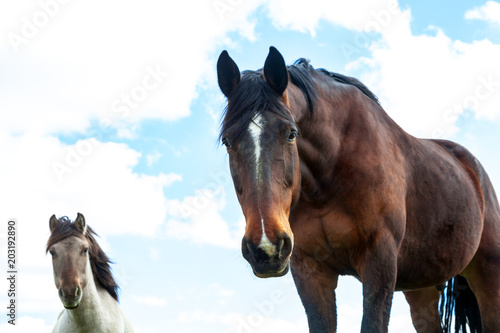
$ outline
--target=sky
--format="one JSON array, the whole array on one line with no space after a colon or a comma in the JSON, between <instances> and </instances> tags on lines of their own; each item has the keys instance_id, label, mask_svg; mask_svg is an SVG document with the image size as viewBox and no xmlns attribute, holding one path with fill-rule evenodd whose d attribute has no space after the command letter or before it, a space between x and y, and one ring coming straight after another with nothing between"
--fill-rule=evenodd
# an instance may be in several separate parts
<instances>
[{"instance_id":1,"label":"sky","mask_svg":"<svg viewBox=\"0 0 500 333\"><path fill-rule=\"evenodd\" d=\"M45 255L50 215L76 217L78 211L84 215L88 224L101 236L98 241L113 262L113 273L121 288L120 305L138 332L239 332L307 332L307 319L291 278L256 279L239 249L245 223L229 175L227 154L216 140L225 100L217 85L215 66L220 51L227 50L241 70L262 68L270 46L276 46L289 65L302 56L311 60L311 65L358 78L378 96L386 112L410 134L426 138L445 138L464 144L483 163L495 187L500 189L500 63L500 2L492 1L339 1L316 0L304 1L266 0L152 1L0 0L0 265L5 275L7 220L17 219L18 299L18 325L7 325L4 313L0 319L0 332L50 332L62 307L54 284L50 256ZM338 332L359 332L362 313L361 283L351 277L341 277L337 291ZM414 332L403 295L396 292L391 315L390 332ZM0 304L7 304L7 280L0 278Z\"/></svg>"}]
</instances>

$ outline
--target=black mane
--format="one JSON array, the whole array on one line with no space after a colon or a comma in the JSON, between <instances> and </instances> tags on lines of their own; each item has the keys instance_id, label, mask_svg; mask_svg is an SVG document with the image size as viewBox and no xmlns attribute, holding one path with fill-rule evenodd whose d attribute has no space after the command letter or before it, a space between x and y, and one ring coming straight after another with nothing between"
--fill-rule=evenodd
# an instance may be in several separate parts
<instances>
[{"instance_id":1,"label":"black mane","mask_svg":"<svg viewBox=\"0 0 500 333\"><path fill-rule=\"evenodd\" d=\"M311 74L310 71L315 69L310 65L310 60L304 58L300 58L292 65L287 67L290 74L290 78L292 83L296 85L303 93L306 99L309 109L311 113L314 111L314 107L318 96L318 91Z\"/></svg>"},{"instance_id":2,"label":"black mane","mask_svg":"<svg viewBox=\"0 0 500 333\"><path fill-rule=\"evenodd\" d=\"M278 96L266 82L262 75L261 71L247 71L242 72L241 80L228 99L228 104L223 114L223 120L219 137L220 140L225 135L229 135L231 142L237 142L245 132L245 130L257 113L265 110L286 118L293 121L289 113L282 104ZM231 133L226 133L232 126ZM237 124L239 126L232 127Z\"/></svg>"},{"instance_id":3,"label":"black mane","mask_svg":"<svg viewBox=\"0 0 500 333\"><path fill-rule=\"evenodd\" d=\"M286 110L278 96L266 82L262 74L262 70L253 71L247 70L242 73L241 80L229 97L227 105L223 113L221 127L219 135L219 141L226 135L234 142L239 141L246 129L257 114L262 111L271 112L292 121L292 115ZM290 75L290 81L298 87L304 95L310 112L313 113L318 96L318 90L313 77L313 72L319 72L330 77L337 82L355 86L368 97L378 104L379 102L376 96L362 83L357 79L328 71L324 69L320 69L316 70L310 65L310 61L304 58L300 58L293 64L287 67ZM232 128L231 133L226 133L229 128Z\"/></svg>"},{"instance_id":4,"label":"black mane","mask_svg":"<svg viewBox=\"0 0 500 333\"><path fill-rule=\"evenodd\" d=\"M356 87L368 97L378 104L380 105L378 98L361 82L358 79L340 74L332 72L330 72L325 69L321 68L322 69L318 69L318 71L332 78L336 81L342 83L352 85Z\"/></svg>"}]
</instances>

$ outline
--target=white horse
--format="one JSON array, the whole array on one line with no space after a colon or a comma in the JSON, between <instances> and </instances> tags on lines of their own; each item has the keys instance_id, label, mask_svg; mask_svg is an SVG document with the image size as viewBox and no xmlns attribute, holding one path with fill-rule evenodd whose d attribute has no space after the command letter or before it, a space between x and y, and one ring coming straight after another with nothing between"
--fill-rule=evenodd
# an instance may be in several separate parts
<instances>
[{"instance_id":1,"label":"white horse","mask_svg":"<svg viewBox=\"0 0 500 333\"><path fill-rule=\"evenodd\" d=\"M79 213L73 224L66 216L58 219L53 215L50 219L50 227L51 235L47 243L47 250L52 256L54 278L60 299L66 309L61 312L52 333L128 333L133 332L133 328L122 312L118 304L117 285L111 273L109 265L110 260L99 246L94 237L95 233L91 228L87 227L84 216Z\"/></svg>"}]
</instances>

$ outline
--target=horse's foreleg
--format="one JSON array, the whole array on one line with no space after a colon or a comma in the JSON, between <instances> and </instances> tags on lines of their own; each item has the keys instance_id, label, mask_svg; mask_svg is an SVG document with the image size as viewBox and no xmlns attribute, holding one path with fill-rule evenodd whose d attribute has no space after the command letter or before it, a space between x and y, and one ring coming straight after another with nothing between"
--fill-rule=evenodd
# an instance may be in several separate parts
<instances>
[{"instance_id":1,"label":"horse's foreleg","mask_svg":"<svg viewBox=\"0 0 500 333\"><path fill-rule=\"evenodd\" d=\"M426 288L417 290L403 292L410 307L412 321L415 328L418 333L442 333L441 325L441 321L439 313L439 301L440 293L435 287Z\"/></svg>"},{"instance_id":2,"label":"horse's foreleg","mask_svg":"<svg viewBox=\"0 0 500 333\"><path fill-rule=\"evenodd\" d=\"M335 290L337 286L338 275L329 268L323 263L311 257L303 257L294 254L292 261L291 271L300 297L307 314L309 329L309 333L336 333L337 319L335 299Z\"/></svg>"},{"instance_id":3,"label":"horse's foreleg","mask_svg":"<svg viewBox=\"0 0 500 333\"><path fill-rule=\"evenodd\" d=\"M361 329L361 333L383 333L388 331L388 326L393 294L395 289L397 270L397 248L392 239L389 238L384 240L380 239L367 248L360 259L360 273L363 285L363 315Z\"/></svg>"}]
</instances>

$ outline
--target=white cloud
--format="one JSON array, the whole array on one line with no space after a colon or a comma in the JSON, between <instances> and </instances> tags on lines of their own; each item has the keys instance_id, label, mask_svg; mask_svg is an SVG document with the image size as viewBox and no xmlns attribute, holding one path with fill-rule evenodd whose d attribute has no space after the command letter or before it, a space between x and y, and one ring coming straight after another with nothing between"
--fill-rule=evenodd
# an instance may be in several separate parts
<instances>
[{"instance_id":1,"label":"white cloud","mask_svg":"<svg viewBox=\"0 0 500 333\"><path fill-rule=\"evenodd\" d=\"M230 333L270 333L275 332L302 333L308 331L307 321L302 318L294 322L279 318L272 318L264 316L259 313L254 313L247 315L240 313L223 313L196 309L188 311L184 311L178 314L177 319L181 324L209 324L212 326L218 324L222 327L227 327L223 332Z\"/></svg>"},{"instance_id":2,"label":"white cloud","mask_svg":"<svg viewBox=\"0 0 500 333\"><path fill-rule=\"evenodd\" d=\"M160 259L160 250L156 248L151 247L150 250L150 256L152 260L157 261Z\"/></svg>"},{"instance_id":3,"label":"white cloud","mask_svg":"<svg viewBox=\"0 0 500 333\"><path fill-rule=\"evenodd\" d=\"M52 332L53 326L51 325L47 325L43 319L34 318L27 316L22 316L16 320L16 326L5 323L0 324L0 331L6 333L32 332L43 333L48 333Z\"/></svg>"},{"instance_id":4,"label":"white cloud","mask_svg":"<svg viewBox=\"0 0 500 333\"><path fill-rule=\"evenodd\" d=\"M52 278L50 259L44 256L44 248L48 235L48 217L54 213L74 217L77 211L84 213L89 224L105 239L107 235L126 234L153 236L159 230L166 230L167 235L199 244L210 244L231 249L239 249L244 221L240 218L235 231L222 215L225 203L224 194L203 190L179 200L167 200L162 190L182 177L175 174L144 175L133 171L141 155L124 144L80 141L73 145L66 145L47 134L84 132L93 119L110 120L121 137L136 138L137 121L154 117L172 121L188 115L190 103L197 95L197 88L208 77L215 83L213 51L221 45L234 45L226 33L235 30L250 40L255 40L253 19L247 18L262 1L175 2L156 7L159 2L145 1L140 3L87 1L69 3L16 54L5 38L0 40L0 51L2 55L0 93L4 115L0 124L0 150L5 156L0 162L0 182L5 190L0 192L1 207L0 220L15 216L19 221L19 253L24 270L21 277L24 281L22 307L35 313L49 313L55 321L60 308ZM471 106L477 116L492 119L499 116L499 87L495 85L500 79L498 71L499 46L487 40L466 43L452 40L437 28L433 34L413 36L410 29L411 12L399 10L395 1L357 1L340 4L316 0L307 5L278 0L267 3L270 16L277 27L314 33L321 19L361 32L380 30L383 38L371 45L371 57L354 60L348 68L359 71L362 80L379 95L388 112L406 129L415 134L430 135L438 128L447 134L455 132L455 116L477 97L479 104ZM24 16L30 18L34 12L40 10L38 2L10 2L8 10L0 10L0 32L20 32ZM113 110L113 102L140 91L148 74L148 69L158 67L168 73L155 89L147 90L147 96L127 110ZM245 314L208 313L196 310L183 313L185 319L238 325ZM277 318L264 318L259 333L286 329L290 332L307 332L307 325L303 319L293 322ZM361 309L341 307L340 331L359 331ZM24 317L18 321L26 331L47 332L51 329L43 320ZM411 332L409 318L394 315L390 323L396 332ZM50 165L55 161L67 164L67 157L73 165L60 183ZM233 291L212 283L213 295L222 305L233 296ZM152 296L137 297L142 304L165 305L166 299ZM79 150L89 153L80 159L73 154ZM11 326L2 323L0 331L10 332ZM477 90L483 95L489 91L491 96L478 100ZM156 158L155 154L144 157L151 165ZM362 47L354 40L351 46L356 50ZM150 254L153 261L159 254L151 250ZM178 154L188 151L190 147L182 147ZM477 11L486 20L492 17ZM227 5L217 9L217 2ZM42 291L34 286L45 285Z\"/></svg>"},{"instance_id":5,"label":"white cloud","mask_svg":"<svg viewBox=\"0 0 500 333\"><path fill-rule=\"evenodd\" d=\"M226 34L234 30L250 40L255 40L254 31L255 22L248 18L261 1L226 2L226 8L222 13L212 1L168 2L161 3L152 0L140 2L115 1L101 2L96 0L59 5L52 15L48 16L40 4L46 2L11 2L0 11L0 30L4 35L21 37L26 43L16 44L3 37L0 41L3 62L0 68L2 75L1 89L3 112L11 115L0 124L1 131L51 133L62 131L83 131L89 126L91 119L110 120L113 127L121 128L120 135L133 136L129 129L123 130L122 125L145 119L157 118L169 121L189 116L191 102L197 95L197 86L208 77L214 78L214 66L213 51L222 45L232 43ZM50 17L46 23L38 19L44 16Z\"/></svg>"},{"instance_id":6,"label":"white cloud","mask_svg":"<svg viewBox=\"0 0 500 333\"><path fill-rule=\"evenodd\" d=\"M284 332L291 333L299 333L308 332L308 327L307 320L303 318L293 322L280 318L273 318L265 316L257 312L255 312L248 315L236 313L228 314L222 317L221 321L228 324L229 328L224 332L229 333L251 333L249 332L260 333Z\"/></svg>"},{"instance_id":7,"label":"white cloud","mask_svg":"<svg viewBox=\"0 0 500 333\"><path fill-rule=\"evenodd\" d=\"M177 319L180 323L187 324L185 323L201 322L206 324L221 323L226 323L231 320L231 316L229 315L220 314L216 312L206 312L202 310L192 310L190 311L185 311L181 312L177 315Z\"/></svg>"},{"instance_id":8,"label":"white cloud","mask_svg":"<svg viewBox=\"0 0 500 333\"><path fill-rule=\"evenodd\" d=\"M154 176L140 174L133 171L141 155L124 144L95 142L86 155L82 154L83 141L79 141L71 146L62 145L61 149L52 156L52 167L54 161L69 166L70 171L61 175L62 182L58 182L54 177L50 189L55 195L64 196L66 209L61 209L61 213L72 208L81 212L86 216L88 222L92 227L92 220L99 224L94 228L104 234L140 234L152 236L163 222L166 215L165 200L163 189L169 186L174 182L182 180L181 176L173 173ZM68 164L68 158L74 153L79 154L82 160L74 159L72 164ZM68 207L68 198L72 207Z\"/></svg>"},{"instance_id":9,"label":"white cloud","mask_svg":"<svg viewBox=\"0 0 500 333\"><path fill-rule=\"evenodd\" d=\"M56 138L39 136L35 134L12 137L0 133L0 149L6 157L0 163L0 182L5 190L0 192L0 201L4 203L0 215L0 220L17 218L17 254L19 265L19 285L22 290L19 299L23 311L56 318L62 307L57 297L57 292L53 281L51 259L45 253L45 244L50 235L48 223L50 216L55 213L58 217L66 214L73 220L79 211L84 214L89 225L103 237L98 241L109 255L106 236L126 234L132 235L155 236L166 219L166 201L163 190L173 182L181 180L181 176L176 174L161 174L155 176L140 174L133 171L139 160L141 154L124 144L94 142L91 149L85 150L80 142L70 145L63 144ZM65 165L68 152L72 157L71 172L64 174L60 182L51 166L51 162L58 161ZM79 161L71 153L86 152ZM2 244L6 234L1 230ZM0 284L6 290L4 280ZM117 264L118 271L122 268Z\"/></svg>"},{"instance_id":10,"label":"white cloud","mask_svg":"<svg viewBox=\"0 0 500 333\"><path fill-rule=\"evenodd\" d=\"M412 323L411 317L409 311L407 314L401 315L391 315L390 320L389 328L389 332L402 333L415 333L416 331Z\"/></svg>"},{"instance_id":11,"label":"white cloud","mask_svg":"<svg viewBox=\"0 0 500 333\"><path fill-rule=\"evenodd\" d=\"M158 152L154 152L156 153L153 153L146 155L147 164L148 166L152 166L155 163L160 159L162 155Z\"/></svg>"},{"instance_id":12,"label":"white cloud","mask_svg":"<svg viewBox=\"0 0 500 333\"><path fill-rule=\"evenodd\" d=\"M227 288L216 282L211 283L200 285L195 285L187 290L179 290L177 294L172 296L178 305L184 304L191 308L193 304L197 305L204 304L210 304L210 306L216 304L221 307L228 305L233 299L234 301L235 290ZM179 315L180 318L183 317Z\"/></svg>"},{"instance_id":13,"label":"white cloud","mask_svg":"<svg viewBox=\"0 0 500 333\"><path fill-rule=\"evenodd\" d=\"M269 14L274 23L278 28L285 29L291 29L303 32L310 32L314 37L319 20L323 19L352 30L359 31L377 31L385 26L391 15L399 10L397 1L393 0L379 0L375 1L359 0L345 2L322 0L311 0L306 3L300 1L274 0L268 2Z\"/></svg>"},{"instance_id":14,"label":"white cloud","mask_svg":"<svg viewBox=\"0 0 500 333\"><path fill-rule=\"evenodd\" d=\"M371 90L378 94L384 108L399 125L412 134L427 137L449 137L457 132L456 122L459 116L467 109L473 110L477 117L492 119L500 117L500 68L496 65L500 55L500 45L485 40L468 43L453 40L438 28L433 28L434 34L413 35L410 29L411 15L398 15L384 31L380 40L372 42L370 47L371 57L360 58L351 62L347 67L348 70L356 70L361 73L360 78Z\"/></svg>"},{"instance_id":15,"label":"white cloud","mask_svg":"<svg viewBox=\"0 0 500 333\"><path fill-rule=\"evenodd\" d=\"M133 167L137 164L140 154L123 144L107 143L97 143L87 155L83 156L79 164L72 164L71 172L63 175L62 182L58 180L50 164L55 160L64 163L68 152L77 152L79 145L65 145L55 138L26 135L17 137L2 137L0 141L0 149L8 158L0 162L0 182L6 190L0 192L0 199L4 204L0 215L0 219L17 218L19 233L18 249L21 263L26 266L45 267L51 272L50 261L45 258L45 244L49 236L48 220L53 213L58 216L67 215L73 219L78 211L84 214L89 225L104 238L109 235L128 234L154 236L157 230L164 222L166 215L165 199L163 189L175 181L181 180L180 175L174 174L145 175L133 172Z\"/></svg>"},{"instance_id":16,"label":"white cloud","mask_svg":"<svg viewBox=\"0 0 500 333\"><path fill-rule=\"evenodd\" d=\"M227 297L231 297L234 295L234 291L223 287L219 284L217 283L213 283L209 285L209 287L216 296L217 297L222 297L226 298Z\"/></svg>"},{"instance_id":17,"label":"white cloud","mask_svg":"<svg viewBox=\"0 0 500 333\"><path fill-rule=\"evenodd\" d=\"M142 305L157 307L165 307L167 304L166 298L162 297L150 296L147 295L143 296L133 296L134 301Z\"/></svg>"},{"instance_id":18,"label":"white cloud","mask_svg":"<svg viewBox=\"0 0 500 333\"><path fill-rule=\"evenodd\" d=\"M213 299L217 301L217 304L222 305L220 306L227 305L230 299L234 296L235 292L234 290L229 289L222 286L218 283L211 283L208 288L212 291L210 292L214 295Z\"/></svg>"},{"instance_id":19,"label":"white cloud","mask_svg":"<svg viewBox=\"0 0 500 333\"><path fill-rule=\"evenodd\" d=\"M198 323L211 324L223 324L226 328L224 332L230 332L247 333L251 332L260 333L269 333L278 331L294 333L300 333L308 331L307 319L305 315L294 321L282 318L276 313L276 309L272 307L263 306L247 313L226 312L226 313L195 309L188 311L179 312L177 319L180 323L187 324L187 323L194 324ZM338 325L337 327L339 332L355 332L360 330L362 317L362 304L352 305L342 304L338 305L337 311L338 315ZM409 313L393 313L398 312L393 308L389 326L389 332L408 333L414 333L415 330ZM398 294L396 298L403 298Z\"/></svg>"},{"instance_id":20,"label":"white cloud","mask_svg":"<svg viewBox=\"0 0 500 333\"><path fill-rule=\"evenodd\" d=\"M36 313L41 314L49 312L58 313L63 310L63 306L57 295L57 290L55 286L50 259L47 260L51 267L42 273L37 273L25 272L24 265L19 269L18 280L18 303L22 309L22 312L32 314ZM3 290L7 290L7 288L3 288ZM42 288L39 286L45 286Z\"/></svg>"},{"instance_id":21,"label":"white cloud","mask_svg":"<svg viewBox=\"0 0 500 333\"><path fill-rule=\"evenodd\" d=\"M361 326L363 310L362 309L362 305L361 303L355 306L349 305L344 305L338 306L337 312L338 314L338 332L356 332L360 330ZM398 312L394 303L391 312L389 327L389 332L400 333L415 333L415 330L413 326L411 317L409 311L403 314L394 312ZM396 294L394 295L402 297Z\"/></svg>"},{"instance_id":22,"label":"white cloud","mask_svg":"<svg viewBox=\"0 0 500 333\"><path fill-rule=\"evenodd\" d=\"M484 20L488 22L496 24L500 24L500 3L493 1L487 1L485 4L479 7L475 7L474 9L467 10L465 14L465 18L471 20L473 19Z\"/></svg>"},{"instance_id":23,"label":"white cloud","mask_svg":"<svg viewBox=\"0 0 500 333\"><path fill-rule=\"evenodd\" d=\"M194 196L188 196L181 200L168 200L166 232L168 236L182 240L189 240L195 243L202 244L207 244L235 249L239 249L244 226L243 220L238 221L238 230L231 230L229 225L221 215L221 212L225 205L225 194L223 188L219 187L216 191L205 189L198 190Z\"/></svg>"},{"instance_id":24,"label":"white cloud","mask_svg":"<svg viewBox=\"0 0 500 333\"><path fill-rule=\"evenodd\" d=\"M241 332L270 333L278 331L294 333L299 333L308 332L308 326L306 317L296 320L295 322L272 316L269 317L264 314L255 311L247 314L229 314L216 316L214 313L205 313L201 311L196 311L193 313L183 313L183 318L186 319L213 322L217 320L229 324L230 328L226 330L227 333L232 332ZM338 332L355 332L359 331L361 327L362 311L361 305L355 307L345 306L338 306L337 312L338 316L338 324L337 328ZM390 319L389 332L400 333L415 333L415 331L409 313L404 315L392 315Z\"/></svg>"},{"instance_id":25,"label":"white cloud","mask_svg":"<svg viewBox=\"0 0 500 333\"><path fill-rule=\"evenodd\" d=\"M318 0L306 6L302 5L293 6L282 0L269 3L270 16L278 27L314 32L320 20L325 20L362 33L349 43L338 46L348 62L346 69L358 74L346 73L359 77L380 99L384 108L395 121L411 134L427 137L451 137L457 132L456 122L466 109L472 110L477 117L489 119L498 119L500 112L500 69L497 65L500 54L500 45L485 40L468 43L457 40L453 40L437 27L429 27L430 34L413 35L410 28L411 16L410 10L401 10L396 1L358 1L340 4ZM487 2L484 16L491 18L496 17L498 3ZM360 58L360 54L365 50L368 43L371 56Z\"/></svg>"}]
</instances>

